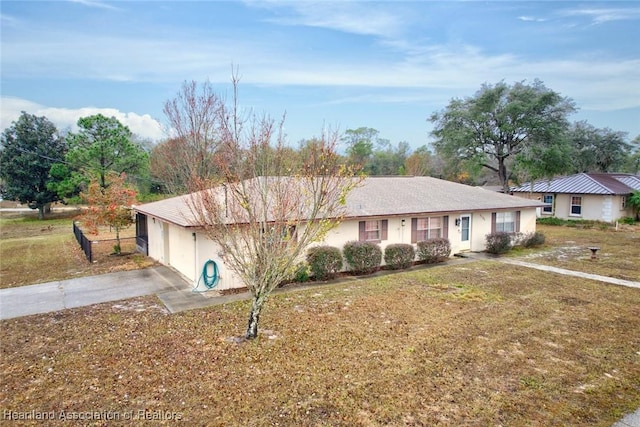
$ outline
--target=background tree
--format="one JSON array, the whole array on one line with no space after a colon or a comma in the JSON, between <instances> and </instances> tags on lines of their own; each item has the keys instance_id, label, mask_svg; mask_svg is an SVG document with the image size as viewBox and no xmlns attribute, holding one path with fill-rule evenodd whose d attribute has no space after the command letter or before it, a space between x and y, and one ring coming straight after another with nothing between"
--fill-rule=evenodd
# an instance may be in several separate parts
<instances>
[{"instance_id":1,"label":"background tree","mask_svg":"<svg viewBox=\"0 0 640 427\"><path fill-rule=\"evenodd\" d=\"M523 148L522 152L517 155L514 167L515 181L520 182L529 181L533 183L536 180L543 178L552 178L555 176L570 173L572 169L574 150L565 135L558 135L557 139L541 144L535 144L529 145Z\"/></svg>"},{"instance_id":2,"label":"background tree","mask_svg":"<svg viewBox=\"0 0 640 427\"><path fill-rule=\"evenodd\" d=\"M170 138L158 144L152 148L149 158L150 165L149 165L152 178L162 183L162 191L171 194L181 194L185 192L187 188L189 179L192 175L191 168L187 156L183 156L187 151L187 142L182 138Z\"/></svg>"},{"instance_id":3,"label":"background tree","mask_svg":"<svg viewBox=\"0 0 640 427\"><path fill-rule=\"evenodd\" d=\"M234 98L231 105L222 105L224 114L219 115L224 160L219 166L221 174L218 187L211 188L211 181L201 180L198 187L199 191L190 198L189 205L197 224L204 224L203 228L208 237L219 245L223 252L225 262L244 282L252 294L252 302L245 338L252 339L257 337L260 316L268 296L277 286L292 277L307 248L312 242L319 241L329 230L337 225L344 211L346 194L359 182L350 169L341 165L340 157L336 152L337 134L324 135L306 147L307 154L298 174L290 174L290 165L284 154L286 153L281 121L279 125L268 117L244 119L240 117L237 106L237 80L234 76Z\"/></svg>"},{"instance_id":4,"label":"background tree","mask_svg":"<svg viewBox=\"0 0 640 427\"><path fill-rule=\"evenodd\" d=\"M395 148L387 139L378 139L378 149L374 150L372 157L368 165L365 165L367 172L371 175L385 175L389 176L396 175L406 175L405 162L409 155L410 151L410 146L406 141L399 142Z\"/></svg>"},{"instance_id":5,"label":"background tree","mask_svg":"<svg viewBox=\"0 0 640 427\"><path fill-rule=\"evenodd\" d=\"M64 141L58 134L56 127L45 117L40 117L22 112L21 116L8 128L3 133L1 139L0 164L0 177L4 180L3 197L26 204L33 209L38 209L39 218L44 219L46 208L50 203L60 200L57 192L49 190L48 185L52 179L49 171L53 165L63 161L66 151L66 145Z\"/></svg>"},{"instance_id":6,"label":"background tree","mask_svg":"<svg viewBox=\"0 0 640 427\"><path fill-rule=\"evenodd\" d=\"M432 169L432 159L433 155L426 145L423 145L415 150L406 158L404 168L407 174L413 176L430 176Z\"/></svg>"},{"instance_id":7,"label":"background tree","mask_svg":"<svg viewBox=\"0 0 640 427\"><path fill-rule=\"evenodd\" d=\"M368 174L367 167L370 163L373 152L374 144L379 136L379 131L375 129L366 127L362 127L355 129L349 129L345 131L342 141L347 144L346 152L349 162L354 165L359 165Z\"/></svg>"},{"instance_id":8,"label":"background tree","mask_svg":"<svg viewBox=\"0 0 640 427\"><path fill-rule=\"evenodd\" d=\"M175 175L169 182L171 192L180 193L186 191L191 177L212 178L218 175L216 155L220 142L220 128L222 101L208 81L200 85L193 81L185 81L175 98L166 101L163 111L167 119L172 138L170 143L171 147L167 147L168 154L175 157L172 162L175 166ZM173 147L177 147L181 151L174 151ZM156 161L153 166L158 166Z\"/></svg>"},{"instance_id":9,"label":"background tree","mask_svg":"<svg viewBox=\"0 0 640 427\"><path fill-rule=\"evenodd\" d=\"M81 118L77 122L79 129L78 133L69 133L67 137L69 150L65 159L70 166L70 173L75 176L69 180L89 182L95 176L103 189L107 187L107 175L112 172L119 174L123 173L133 175L144 174L148 166L148 155L144 148L132 141L132 135L129 129L123 125L114 117L108 118L100 114Z\"/></svg>"},{"instance_id":10,"label":"background tree","mask_svg":"<svg viewBox=\"0 0 640 427\"><path fill-rule=\"evenodd\" d=\"M509 191L507 161L516 157L524 148L536 145L543 147L562 135L568 127L567 116L575 110L574 102L545 87L541 81L536 80L530 86L521 81L510 86L503 82L493 85L484 84L474 96L463 99L452 99L444 110L432 114L429 119L434 125L433 135L436 139L433 146L446 159L456 158L478 164L495 172L504 191Z\"/></svg>"},{"instance_id":11,"label":"background tree","mask_svg":"<svg viewBox=\"0 0 640 427\"><path fill-rule=\"evenodd\" d=\"M632 209L634 213L635 219L636 221L640 220L640 191L634 191L630 197L629 196L628 204Z\"/></svg>"},{"instance_id":12,"label":"background tree","mask_svg":"<svg viewBox=\"0 0 640 427\"><path fill-rule=\"evenodd\" d=\"M631 154L632 145L626 142L627 134L623 132L615 131L608 128L598 129L585 121L581 121L573 124L569 132L569 141L573 148L573 172L618 172L624 166L625 162Z\"/></svg>"},{"instance_id":13,"label":"background tree","mask_svg":"<svg viewBox=\"0 0 640 427\"><path fill-rule=\"evenodd\" d=\"M622 170L624 172L636 174L640 174L640 135L638 135L631 143L632 148L630 153L626 160Z\"/></svg>"},{"instance_id":14,"label":"background tree","mask_svg":"<svg viewBox=\"0 0 640 427\"><path fill-rule=\"evenodd\" d=\"M133 222L133 217L131 211L131 207L136 201L137 194L135 190L126 184L126 175L123 173L119 175L113 172L109 172L105 178L106 185L104 187L99 180L95 179L91 181L86 191L81 194L82 199L87 203L88 208L82 216L83 225L87 227L90 232L97 234L99 226L109 226L113 228L116 234L116 244L114 247L114 254L121 254L120 231L130 226Z\"/></svg>"}]
</instances>

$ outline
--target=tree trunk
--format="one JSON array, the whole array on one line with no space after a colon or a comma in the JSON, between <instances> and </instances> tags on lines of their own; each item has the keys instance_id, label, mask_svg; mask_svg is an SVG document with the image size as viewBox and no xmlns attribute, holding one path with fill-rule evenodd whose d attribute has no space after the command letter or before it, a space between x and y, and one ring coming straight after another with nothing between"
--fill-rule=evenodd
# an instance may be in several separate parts
<instances>
[{"instance_id":1,"label":"tree trunk","mask_svg":"<svg viewBox=\"0 0 640 427\"><path fill-rule=\"evenodd\" d=\"M114 248L114 252L116 255L120 255L121 253L121 245L119 231L119 227L116 226L115 228L116 236L116 245Z\"/></svg>"},{"instance_id":2,"label":"tree trunk","mask_svg":"<svg viewBox=\"0 0 640 427\"><path fill-rule=\"evenodd\" d=\"M43 205L39 205L38 208L38 216L39 220L43 220L45 217L45 206Z\"/></svg>"},{"instance_id":3,"label":"tree trunk","mask_svg":"<svg viewBox=\"0 0 640 427\"><path fill-rule=\"evenodd\" d=\"M248 325L245 337L248 340L257 338L258 333L258 326L260 315L264 303L264 299L255 294L253 301L248 321Z\"/></svg>"},{"instance_id":4,"label":"tree trunk","mask_svg":"<svg viewBox=\"0 0 640 427\"><path fill-rule=\"evenodd\" d=\"M498 158L498 174L500 182L501 185L505 194L509 194L510 192L510 188L508 182L507 169L505 163L505 159L503 158Z\"/></svg>"}]
</instances>

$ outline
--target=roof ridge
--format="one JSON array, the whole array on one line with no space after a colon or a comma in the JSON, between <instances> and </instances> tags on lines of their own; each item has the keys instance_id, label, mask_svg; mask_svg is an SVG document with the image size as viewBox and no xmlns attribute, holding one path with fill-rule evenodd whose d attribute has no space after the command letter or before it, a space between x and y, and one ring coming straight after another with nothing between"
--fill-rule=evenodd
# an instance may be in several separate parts
<instances>
[{"instance_id":1,"label":"roof ridge","mask_svg":"<svg viewBox=\"0 0 640 427\"><path fill-rule=\"evenodd\" d=\"M607 186L592 176L591 175L590 173L586 173L584 172L580 174L583 175L584 175L590 180L602 188L610 192L615 194L616 193L615 190L612 189Z\"/></svg>"}]
</instances>

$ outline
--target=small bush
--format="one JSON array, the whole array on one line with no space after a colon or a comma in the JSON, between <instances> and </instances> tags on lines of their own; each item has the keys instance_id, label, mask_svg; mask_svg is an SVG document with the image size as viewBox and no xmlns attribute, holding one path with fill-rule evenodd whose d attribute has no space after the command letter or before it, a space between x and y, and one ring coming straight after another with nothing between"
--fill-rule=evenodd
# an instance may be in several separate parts
<instances>
[{"instance_id":1,"label":"small bush","mask_svg":"<svg viewBox=\"0 0 640 427\"><path fill-rule=\"evenodd\" d=\"M540 246L544 244L546 239L544 234L541 232L531 232L533 233L528 233L524 235L521 241L522 246L528 248Z\"/></svg>"},{"instance_id":2,"label":"small bush","mask_svg":"<svg viewBox=\"0 0 640 427\"><path fill-rule=\"evenodd\" d=\"M564 225L568 222L567 221L563 219L555 217L546 217L542 218L538 218L536 222L539 224L551 225L556 226L560 226Z\"/></svg>"},{"instance_id":3,"label":"small bush","mask_svg":"<svg viewBox=\"0 0 640 427\"><path fill-rule=\"evenodd\" d=\"M343 263L342 255L339 248L328 246L317 246L308 249L306 259L309 266L309 270L316 280L326 280L334 278L338 272L342 269Z\"/></svg>"},{"instance_id":4,"label":"small bush","mask_svg":"<svg viewBox=\"0 0 640 427\"><path fill-rule=\"evenodd\" d=\"M300 262L297 266L294 274L293 281L297 283L301 283L305 282L309 280L309 265L303 262Z\"/></svg>"},{"instance_id":5,"label":"small bush","mask_svg":"<svg viewBox=\"0 0 640 427\"><path fill-rule=\"evenodd\" d=\"M385 248L384 255L385 264L391 269L404 269L411 266L415 257L415 250L412 244L390 244Z\"/></svg>"},{"instance_id":6,"label":"small bush","mask_svg":"<svg viewBox=\"0 0 640 427\"><path fill-rule=\"evenodd\" d=\"M451 253L451 248L450 241L445 238L436 238L417 242L417 255L419 260L428 263L435 263L442 262L448 259Z\"/></svg>"},{"instance_id":7,"label":"small bush","mask_svg":"<svg viewBox=\"0 0 640 427\"><path fill-rule=\"evenodd\" d=\"M487 234L486 237L487 244L486 247L487 252L494 254L502 254L507 252L511 250L513 246L512 241L512 237L510 233L504 232L494 232L496 233Z\"/></svg>"},{"instance_id":8,"label":"small bush","mask_svg":"<svg viewBox=\"0 0 640 427\"><path fill-rule=\"evenodd\" d=\"M382 260L382 251L379 245L373 242L357 241L346 242L344 246L343 251L344 256L352 271L357 274L365 274L374 272L379 268Z\"/></svg>"},{"instance_id":9,"label":"small bush","mask_svg":"<svg viewBox=\"0 0 640 427\"><path fill-rule=\"evenodd\" d=\"M624 217L619 220L620 223L631 225L635 224L635 219L632 217Z\"/></svg>"}]
</instances>

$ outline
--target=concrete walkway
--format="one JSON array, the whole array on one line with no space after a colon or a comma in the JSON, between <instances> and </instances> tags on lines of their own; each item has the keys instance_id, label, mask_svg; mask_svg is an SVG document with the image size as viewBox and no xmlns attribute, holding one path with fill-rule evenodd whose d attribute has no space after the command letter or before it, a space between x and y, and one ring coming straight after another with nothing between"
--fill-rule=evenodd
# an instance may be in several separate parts
<instances>
[{"instance_id":1,"label":"concrete walkway","mask_svg":"<svg viewBox=\"0 0 640 427\"><path fill-rule=\"evenodd\" d=\"M169 268L164 266L156 266L139 270L117 272L106 274L18 287L0 290L0 320L78 307L154 294L187 292L191 294L190 285L179 275ZM193 295L193 297L206 300L203 296Z\"/></svg>"},{"instance_id":2,"label":"concrete walkway","mask_svg":"<svg viewBox=\"0 0 640 427\"><path fill-rule=\"evenodd\" d=\"M591 280L624 286L638 288L640 289L640 282L626 280L593 274L570 270L544 265L526 262L515 259L507 258L499 258L498 261L509 264L560 274L584 278Z\"/></svg>"},{"instance_id":3,"label":"concrete walkway","mask_svg":"<svg viewBox=\"0 0 640 427\"><path fill-rule=\"evenodd\" d=\"M629 414L626 416L621 420L615 423L612 427L640 427L640 410L639 408L636 412Z\"/></svg>"}]
</instances>

